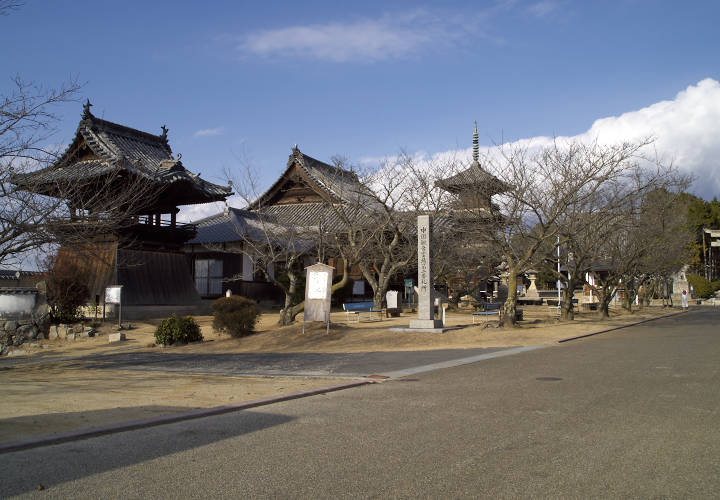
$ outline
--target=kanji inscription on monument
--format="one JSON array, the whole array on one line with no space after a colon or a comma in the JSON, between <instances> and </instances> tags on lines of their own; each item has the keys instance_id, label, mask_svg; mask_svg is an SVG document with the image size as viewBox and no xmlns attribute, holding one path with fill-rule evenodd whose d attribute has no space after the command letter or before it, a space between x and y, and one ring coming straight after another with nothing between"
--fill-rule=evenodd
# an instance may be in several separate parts
<instances>
[{"instance_id":1,"label":"kanji inscription on monument","mask_svg":"<svg viewBox=\"0 0 720 500\"><path fill-rule=\"evenodd\" d=\"M410 321L410 328L438 328L442 326L441 320L434 320L434 312L432 278L431 244L432 230L432 223L430 215L422 215L417 217L418 241L418 318Z\"/></svg>"}]
</instances>

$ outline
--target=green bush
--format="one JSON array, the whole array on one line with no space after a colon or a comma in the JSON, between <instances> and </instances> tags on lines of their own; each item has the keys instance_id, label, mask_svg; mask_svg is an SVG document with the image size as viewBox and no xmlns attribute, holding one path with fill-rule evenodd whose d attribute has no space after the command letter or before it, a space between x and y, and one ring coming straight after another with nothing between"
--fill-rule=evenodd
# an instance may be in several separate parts
<instances>
[{"instance_id":1,"label":"green bush","mask_svg":"<svg viewBox=\"0 0 720 500\"><path fill-rule=\"evenodd\" d=\"M216 331L223 331L228 333L234 337L240 337L248 335L253 332L258 317L260 313L256 304L253 300L240 296L232 296L228 297L223 297L214 301L211 307L213 312L213 329Z\"/></svg>"},{"instance_id":2,"label":"green bush","mask_svg":"<svg viewBox=\"0 0 720 500\"><path fill-rule=\"evenodd\" d=\"M191 316L178 317L174 314L162 321L156 330L155 335L156 343L163 345L178 344L186 344L190 342L199 341L203 339L200 329Z\"/></svg>"},{"instance_id":3,"label":"green bush","mask_svg":"<svg viewBox=\"0 0 720 500\"><path fill-rule=\"evenodd\" d=\"M714 291L712 283L708 280L702 276L696 274L692 274L688 273L687 276L688 282L693 286L694 292L696 297L701 298L707 298L711 297Z\"/></svg>"}]
</instances>

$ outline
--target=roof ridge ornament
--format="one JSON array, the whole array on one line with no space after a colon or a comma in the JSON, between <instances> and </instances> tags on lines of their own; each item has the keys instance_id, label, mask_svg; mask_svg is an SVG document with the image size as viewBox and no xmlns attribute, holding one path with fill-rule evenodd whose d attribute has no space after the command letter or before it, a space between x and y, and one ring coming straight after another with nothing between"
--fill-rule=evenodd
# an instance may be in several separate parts
<instances>
[{"instance_id":1,"label":"roof ridge ornament","mask_svg":"<svg viewBox=\"0 0 720 500\"><path fill-rule=\"evenodd\" d=\"M90 110L90 107L93 106L90 101L88 97L86 102L83 106L83 110L82 117L84 119L88 119L92 117L94 117L93 116Z\"/></svg>"},{"instance_id":2,"label":"roof ridge ornament","mask_svg":"<svg viewBox=\"0 0 720 500\"><path fill-rule=\"evenodd\" d=\"M161 138L162 139L167 143L167 135L169 130L164 123L161 127L162 131Z\"/></svg>"},{"instance_id":3,"label":"roof ridge ornament","mask_svg":"<svg viewBox=\"0 0 720 500\"><path fill-rule=\"evenodd\" d=\"M474 121L473 141L473 165L479 165L479 145L478 136L477 123L478 122Z\"/></svg>"}]
</instances>

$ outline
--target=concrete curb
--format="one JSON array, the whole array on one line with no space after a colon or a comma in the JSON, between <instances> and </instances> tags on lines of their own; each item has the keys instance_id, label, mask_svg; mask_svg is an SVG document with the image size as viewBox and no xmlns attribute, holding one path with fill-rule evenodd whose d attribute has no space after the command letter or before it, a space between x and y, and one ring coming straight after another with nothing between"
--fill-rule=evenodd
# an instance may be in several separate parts
<instances>
[{"instance_id":1,"label":"concrete curb","mask_svg":"<svg viewBox=\"0 0 720 500\"><path fill-rule=\"evenodd\" d=\"M562 343L574 340L580 339L605 333L641 324L648 322L657 320L676 316L685 313L685 311L681 311L662 316L650 318L627 324L606 329L594 332L587 333L582 335L575 336L562 339L556 341L556 343Z\"/></svg>"},{"instance_id":2,"label":"concrete curb","mask_svg":"<svg viewBox=\"0 0 720 500\"><path fill-rule=\"evenodd\" d=\"M22 440L0 443L0 454L80 440L99 436L144 428L223 414L305 397L376 383L371 380L360 380L353 382L336 385L250 401L238 404L199 409L181 413L132 421L57 434L41 436Z\"/></svg>"}]
</instances>

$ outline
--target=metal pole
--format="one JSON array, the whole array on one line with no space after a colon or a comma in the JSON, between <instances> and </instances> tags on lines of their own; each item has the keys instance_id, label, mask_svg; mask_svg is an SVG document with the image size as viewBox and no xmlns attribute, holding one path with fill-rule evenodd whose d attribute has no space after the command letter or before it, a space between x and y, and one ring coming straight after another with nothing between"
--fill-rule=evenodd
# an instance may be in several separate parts
<instances>
[{"instance_id":1,"label":"metal pole","mask_svg":"<svg viewBox=\"0 0 720 500\"><path fill-rule=\"evenodd\" d=\"M557 270L559 276L560 274L561 267L560 264L560 239L558 234L557 239L557 258L558 256L557 265ZM558 307L560 307L561 297L561 292L560 288L561 282L560 278L558 275L557 283Z\"/></svg>"},{"instance_id":2,"label":"metal pole","mask_svg":"<svg viewBox=\"0 0 720 500\"><path fill-rule=\"evenodd\" d=\"M708 255L706 250L705 239L705 229L704 227L702 232L703 254L703 261L704 275L706 279L709 279L709 268Z\"/></svg>"}]
</instances>

